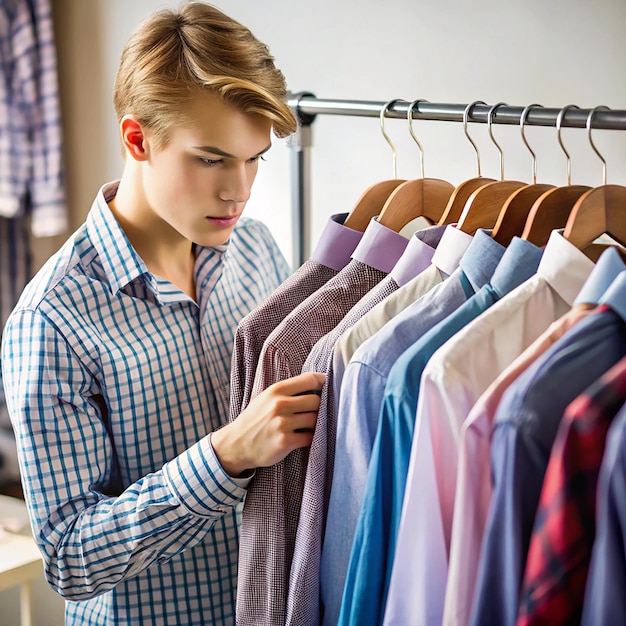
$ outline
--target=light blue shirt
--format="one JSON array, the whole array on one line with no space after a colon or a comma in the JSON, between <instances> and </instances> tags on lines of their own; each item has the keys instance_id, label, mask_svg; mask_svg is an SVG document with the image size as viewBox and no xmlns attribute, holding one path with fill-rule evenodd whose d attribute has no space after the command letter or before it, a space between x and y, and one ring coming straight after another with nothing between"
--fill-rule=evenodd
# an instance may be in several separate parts
<instances>
[{"instance_id":1,"label":"light blue shirt","mask_svg":"<svg viewBox=\"0 0 626 626\"><path fill-rule=\"evenodd\" d=\"M626 301L626 280L621 289L615 281L600 301L612 308L585 318L556 342L513 382L503 395L495 415L492 430L491 456L493 493L486 525L470 622L474 626L483 625L514 626L517 618L520 588L535 517L550 453L562 415L570 402L600 377L626 353L626 311L621 303Z\"/></svg>"},{"instance_id":2,"label":"light blue shirt","mask_svg":"<svg viewBox=\"0 0 626 626\"><path fill-rule=\"evenodd\" d=\"M99 193L84 224L27 286L5 329L2 348L2 365L8 407L17 438L24 491L36 540L43 554L47 580L67 599L65 623L78 625L127 624L234 624L240 506L248 481L229 477L217 461L208 434L228 422L230 357L236 323L287 278L288 266L265 225L242 217L227 244L208 248L197 246L195 269L197 303L170 282L149 272L106 205L116 192L116 185L108 185Z\"/></svg>"},{"instance_id":3,"label":"light blue shirt","mask_svg":"<svg viewBox=\"0 0 626 626\"><path fill-rule=\"evenodd\" d=\"M320 583L325 625L336 625L339 614L351 546L365 488L365 483L372 445L376 432L387 376L398 356L430 328L463 303L489 280L505 249L492 239L489 233L479 230L462 257L458 268L443 282L396 316L356 350L344 373L339 403L334 468L324 541L322 549Z\"/></svg>"},{"instance_id":4,"label":"light blue shirt","mask_svg":"<svg viewBox=\"0 0 626 626\"><path fill-rule=\"evenodd\" d=\"M537 272L542 250L527 242L515 237L502 256L490 279L474 295L422 335L420 339L402 353L389 372L367 476L364 497L356 528L346 579L339 624L365 625L382 623L386 595L390 579L401 513L413 435L421 375L432 354L450 338L494 303Z\"/></svg>"}]
</instances>

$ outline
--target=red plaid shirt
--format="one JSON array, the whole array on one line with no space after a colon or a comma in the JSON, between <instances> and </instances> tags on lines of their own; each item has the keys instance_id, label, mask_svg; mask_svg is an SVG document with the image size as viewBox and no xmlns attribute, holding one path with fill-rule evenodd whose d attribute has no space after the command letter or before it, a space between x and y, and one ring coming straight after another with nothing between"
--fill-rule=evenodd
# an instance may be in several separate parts
<instances>
[{"instance_id":1,"label":"red plaid shirt","mask_svg":"<svg viewBox=\"0 0 626 626\"><path fill-rule=\"evenodd\" d=\"M567 407L553 446L542 489L540 503L535 520L521 592L517 626L546 625L580 623L586 581L595 533L595 508L597 479L604 451L606 437L611 421L626 401L626 359L625 357Z\"/></svg>"}]
</instances>

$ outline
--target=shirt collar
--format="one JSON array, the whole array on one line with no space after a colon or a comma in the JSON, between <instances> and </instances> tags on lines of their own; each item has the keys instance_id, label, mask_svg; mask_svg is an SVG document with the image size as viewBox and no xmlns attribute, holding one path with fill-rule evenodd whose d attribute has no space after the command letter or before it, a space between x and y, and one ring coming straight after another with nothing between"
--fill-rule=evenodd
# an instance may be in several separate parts
<instances>
[{"instance_id":1,"label":"shirt collar","mask_svg":"<svg viewBox=\"0 0 626 626\"><path fill-rule=\"evenodd\" d=\"M613 281L602 297L599 304L604 304L609 306L614 311L621 316L624 321L626 321L626 272L621 272Z\"/></svg>"},{"instance_id":2,"label":"shirt collar","mask_svg":"<svg viewBox=\"0 0 626 626\"><path fill-rule=\"evenodd\" d=\"M109 282L111 292L114 294L134 280L141 276L149 274L147 267L135 250L107 204L116 194L119 182L113 182L105 185L100 189L93 203L86 220L86 226L89 237L97 253Z\"/></svg>"},{"instance_id":3,"label":"shirt collar","mask_svg":"<svg viewBox=\"0 0 626 626\"><path fill-rule=\"evenodd\" d=\"M501 259L505 251L505 247L500 244L491 237L491 230L478 229L475 234L471 243L462 257L459 264L464 273L475 291L477 291L491 279L497 266Z\"/></svg>"},{"instance_id":4,"label":"shirt collar","mask_svg":"<svg viewBox=\"0 0 626 626\"><path fill-rule=\"evenodd\" d=\"M392 270L390 274L393 279L396 283L400 287L407 283L431 265L433 256L436 248L446 228L445 226L433 226L418 231L412 236L404 252Z\"/></svg>"},{"instance_id":5,"label":"shirt collar","mask_svg":"<svg viewBox=\"0 0 626 626\"><path fill-rule=\"evenodd\" d=\"M402 255L408 244L408 239L403 236L379 223L376 218L372 218L354 252L352 258L386 273L390 273Z\"/></svg>"},{"instance_id":6,"label":"shirt collar","mask_svg":"<svg viewBox=\"0 0 626 626\"><path fill-rule=\"evenodd\" d=\"M597 305L604 294L610 286L613 281L622 271L626 270L626 265L622 259L617 249L613 247L609 247L602 253L574 301L574 305L585 304Z\"/></svg>"},{"instance_id":7,"label":"shirt collar","mask_svg":"<svg viewBox=\"0 0 626 626\"><path fill-rule=\"evenodd\" d=\"M563 237L560 231L554 230L551 234L541 259L537 272L559 295L571 308L577 295L594 267L594 263L581 251Z\"/></svg>"},{"instance_id":8,"label":"shirt collar","mask_svg":"<svg viewBox=\"0 0 626 626\"><path fill-rule=\"evenodd\" d=\"M452 225L447 225L442 236L432 260L432 264L436 266L443 274L450 276L457 268L461 259L472 241L473 237Z\"/></svg>"},{"instance_id":9,"label":"shirt collar","mask_svg":"<svg viewBox=\"0 0 626 626\"><path fill-rule=\"evenodd\" d=\"M338 271L342 269L349 263L351 256L362 237L364 233L348 228L343 225L348 213L331 215L327 222L316 247L310 257L313 260L325 266Z\"/></svg>"},{"instance_id":10,"label":"shirt collar","mask_svg":"<svg viewBox=\"0 0 626 626\"><path fill-rule=\"evenodd\" d=\"M490 284L500 298L509 293L536 273L543 253L542 249L528 241L522 239L518 237L514 237L506 249L492 276Z\"/></svg>"}]
</instances>

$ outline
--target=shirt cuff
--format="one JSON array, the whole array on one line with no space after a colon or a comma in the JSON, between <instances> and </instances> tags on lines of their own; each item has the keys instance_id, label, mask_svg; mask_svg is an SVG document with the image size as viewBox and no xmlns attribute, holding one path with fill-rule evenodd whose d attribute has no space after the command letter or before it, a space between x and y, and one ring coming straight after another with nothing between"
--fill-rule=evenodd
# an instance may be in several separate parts
<instances>
[{"instance_id":1,"label":"shirt cuff","mask_svg":"<svg viewBox=\"0 0 626 626\"><path fill-rule=\"evenodd\" d=\"M238 478L233 478L228 475L221 466L214 451L208 435L176 458L165 464L163 469L166 479L171 490L188 510L197 515L204 516L213 516L224 513L241 502L246 494L246 489L252 477Z\"/></svg>"}]
</instances>

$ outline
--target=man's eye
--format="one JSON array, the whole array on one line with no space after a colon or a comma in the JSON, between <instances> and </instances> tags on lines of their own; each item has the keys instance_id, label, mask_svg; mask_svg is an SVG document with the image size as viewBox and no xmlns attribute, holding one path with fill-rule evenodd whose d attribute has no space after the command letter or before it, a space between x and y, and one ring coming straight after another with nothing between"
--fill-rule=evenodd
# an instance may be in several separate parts
<instances>
[{"instance_id":1,"label":"man's eye","mask_svg":"<svg viewBox=\"0 0 626 626\"><path fill-rule=\"evenodd\" d=\"M212 159L201 157L199 157L200 162L209 167L213 167L223 162L219 159Z\"/></svg>"},{"instance_id":2,"label":"man's eye","mask_svg":"<svg viewBox=\"0 0 626 626\"><path fill-rule=\"evenodd\" d=\"M260 160L266 161L264 160L266 160L264 156L262 155L258 155L260 156L253 157L248 160L249 163L254 163Z\"/></svg>"}]
</instances>

